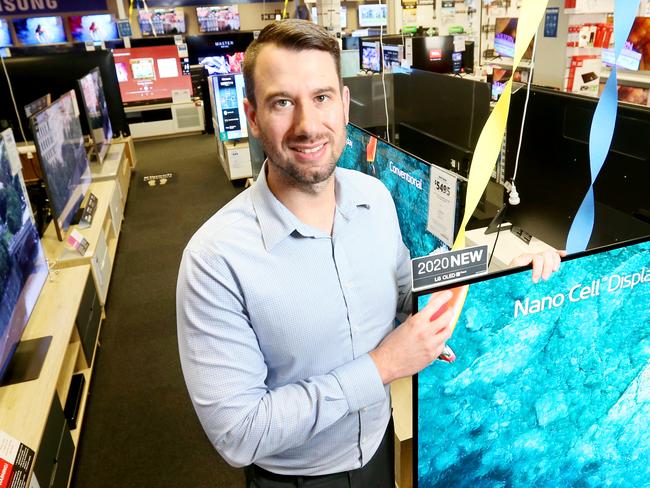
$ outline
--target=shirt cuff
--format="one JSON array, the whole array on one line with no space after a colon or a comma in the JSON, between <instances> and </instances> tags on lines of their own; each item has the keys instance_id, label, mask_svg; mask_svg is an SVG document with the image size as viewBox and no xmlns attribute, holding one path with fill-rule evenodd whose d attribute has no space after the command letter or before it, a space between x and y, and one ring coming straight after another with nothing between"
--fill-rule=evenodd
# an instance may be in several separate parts
<instances>
[{"instance_id":1,"label":"shirt cuff","mask_svg":"<svg viewBox=\"0 0 650 488\"><path fill-rule=\"evenodd\" d=\"M350 412L355 412L363 408L382 401L386 401L387 395L386 388L382 382L374 362L368 354L364 354L356 359L337 368L332 372L337 379L347 400Z\"/></svg>"}]
</instances>

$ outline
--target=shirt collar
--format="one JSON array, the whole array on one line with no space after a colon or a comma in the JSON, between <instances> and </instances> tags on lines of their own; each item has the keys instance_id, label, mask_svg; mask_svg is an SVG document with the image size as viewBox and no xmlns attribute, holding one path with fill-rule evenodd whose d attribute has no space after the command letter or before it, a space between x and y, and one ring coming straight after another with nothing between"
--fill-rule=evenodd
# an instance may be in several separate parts
<instances>
[{"instance_id":1,"label":"shirt collar","mask_svg":"<svg viewBox=\"0 0 650 488\"><path fill-rule=\"evenodd\" d=\"M277 199L268 186L266 175L267 162L265 161L256 180L251 189L253 206L259 222L265 247L268 252L277 244L291 234L297 232L304 237L324 237L323 233L303 223ZM335 186L337 210L347 221L351 220L360 206L368 208L370 205L366 195L358 189L347 172L352 170L342 170L336 167L335 174Z\"/></svg>"}]
</instances>

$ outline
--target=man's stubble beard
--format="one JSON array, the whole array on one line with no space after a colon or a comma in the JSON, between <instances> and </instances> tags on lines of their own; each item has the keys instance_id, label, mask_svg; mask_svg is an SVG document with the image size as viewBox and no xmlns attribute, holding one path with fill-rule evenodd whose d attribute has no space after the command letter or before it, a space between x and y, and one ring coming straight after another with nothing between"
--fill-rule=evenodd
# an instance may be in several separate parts
<instances>
[{"instance_id":1,"label":"man's stubble beard","mask_svg":"<svg viewBox=\"0 0 650 488\"><path fill-rule=\"evenodd\" d=\"M314 194L319 192L325 185L334 172L339 159L344 149L344 138L343 143L339 144L341 147L332 147L331 159L328 164L323 170L315 172L304 172L298 164L288 158L284 158L269 149L273 147L265 136L262 134L261 141L268 158L270 166L277 170L276 174L288 185L299 189L304 192ZM328 145L335 145L338 141L332 141L328 139ZM282 164L277 164L279 160Z\"/></svg>"}]
</instances>

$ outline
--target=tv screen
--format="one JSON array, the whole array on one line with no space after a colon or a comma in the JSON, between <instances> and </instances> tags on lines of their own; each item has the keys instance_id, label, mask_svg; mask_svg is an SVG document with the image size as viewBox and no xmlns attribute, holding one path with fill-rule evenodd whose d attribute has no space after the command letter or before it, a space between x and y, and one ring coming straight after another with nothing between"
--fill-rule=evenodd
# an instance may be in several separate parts
<instances>
[{"instance_id":1,"label":"tv screen","mask_svg":"<svg viewBox=\"0 0 650 488\"><path fill-rule=\"evenodd\" d=\"M105 155L109 148L113 133L104 92L101 76L99 68L95 68L89 73L78 81L83 105L86 115L90 132L98 162L102 163Z\"/></svg>"},{"instance_id":2,"label":"tv screen","mask_svg":"<svg viewBox=\"0 0 650 488\"><path fill-rule=\"evenodd\" d=\"M515 43L516 37L518 18L497 18L495 24L495 41L494 43L495 51L502 56L514 58ZM531 41L522 58L525 59L532 59L533 42L535 41Z\"/></svg>"},{"instance_id":3,"label":"tv screen","mask_svg":"<svg viewBox=\"0 0 650 488\"><path fill-rule=\"evenodd\" d=\"M368 27L372 27L387 26L387 20L388 12L387 5L383 4L358 4L359 27L363 28Z\"/></svg>"},{"instance_id":4,"label":"tv screen","mask_svg":"<svg viewBox=\"0 0 650 488\"><path fill-rule=\"evenodd\" d=\"M200 32L219 32L236 30L240 30L240 18L237 5L232 6L223 6L197 7L197 16Z\"/></svg>"},{"instance_id":5,"label":"tv screen","mask_svg":"<svg viewBox=\"0 0 650 488\"><path fill-rule=\"evenodd\" d=\"M67 41L61 16L50 16L48 17L38 17L13 19L14 28L16 32L17 39L21 44L28 45L59 43L63 43Z\"/></svg>"},{"instance_id":6,"label":"tv screen","mask_svg":"<svg viewBox=\"0 0 650 488\"><path fill-rule=\"evenodd\" d=\"M224 33L211 33L200 35L190 35L185 38L188 47L189 61L191 65L195 65L200 64L201 59L213 57L224 57L238 53L244 53L253 40L253 32L245 31L232 31Z\"/></svg>"},{"instance_id":7,"label":"tv screen","mask_svg":"<svg viewBox=\"0 0 650 488\"><path fill-rule=\"evenodd\" d=\"M650 244L647 237L642 240L573 256L548 280L533 285L530 270L520 268L472 280L467 287L453 287L459 319L448 344L457 356L454 362L435 361L414 378L414 479L418 488L445 486L471 487L524 486L644 486L649 478L650 426L648 419L650 386ZM427 303L430 293L415 296L417 311Z\"/></svg>"},{"instance_id":8,"label":"tv screen","mask_svg":"<svg viewBox=\"0 0 650 488\"><path fill-rule=\"evenodd\" d=\"M248 134L243 103L245 96L245 90L243 74L233 74L229 75L220 75L212 77L213 89L215 100L216 112L221 140L228 140L245 138Z\"/></svg>"},{"instance_id":9,"label":"tv screen","mask_svg":"<svg viewBox=\"0 0 650 488\"><path fill-rule=\"evenodd\" d=\"M650 17L636 17L627 39L626 45L622 50L617 63L619 67L631 70L639 70L646 71L650 70ZM606 65L611 66L614 64L614 49L602 49L602 60Z\"/></svg>"},{"instance_id":10,"label":"tv screen","mask_svg":"<svg viewBox=\"0 0 650 488\"><path fill-rule=\"evenodd\" d=\"M28 119L33 115L39 111L47 107L51 102L51 95L49 93L25 105L24 110L25 110L25 114Z\"/></svg>"},{"instance_id":11,"label":"tv screen","mask_svg":"<svg viewBox=\"0 0 650 488\"><path fill-rule=\"evenodd\" d=\"M361 68L368 71L379 72L382 70L380 65L381 61L379 46L379 42L371 41L361 41Z\"/></svg>"},{"instance_id":12,"label":"tv screen","mask_svg":"<svg viewBox=\"0 0 650 488\"><path fill-rule=\"evenodd\" d=\"M217 56L198 57L199 64L204 66L209 76L220 74L240 73L242 70L242 65L244 58L244 52L236 52L232 54L216 55Z\"/></svg>"},{"instance_id":13,"label":"tv screen","mask_svg":"<svg viewBox=\"0 0 650 488\"><path fill-rule=\"evenodd\" d=\"M510 222L558 249L565 248L568 232L591 181L589 137L591 124L598 101L592 97L564 93L533 86L527 99L525 89L512 94L506 141L506 174L509 179L514 172L514 164L518 150L522 119L526 107L526 121L522 135L516 183L521 203L508 209L507 217ZM619 103L611 146L607 152L605 162L594 185L595 223L589 247L593 248L616 242L650 234L650 199L646 190L650 177L650 154L647 149L650 138L650 109Z\"/></svg>"},{"instance_id":14,"label":"tv screen","mask_svg":"<svg viewBox=\"0 0 650 488\"><path fill-rule=\"evenodd\" d=\"M393 69L401 66L401 62L403 58L402 49L402 45L383 45L383 63L384 69L388 71L392 71Z\"/></svg>"},{"instance_id":15,"label":"tv screen","mask_svg":"<svg viewBox=\"0 0 650 488\"><path fill-rule=\"evenodd\" d=\"M439 73L453 73L453 55L454 51L453 36L436 36L428 37L413 37L412 44L412 67L418 69Z\"/></svg>"},{"instance_id":16,"label":"tv screen","mask_svg":"<svg viewBox=\"0 0 650 488\"><path fill-rule=\"evenodd\" d=\"M6 19L0 19L0 47L5 47L14 45L13 43L8 23L7 23Z\"/></svg>"},{"instance_id":17,"label":"tv screen","mask_svg":"<svg viewBox=\"0 0 650 488\"><path fill-rule=\"evenodd\" d=\"M146 36L172 34L181 34L185 33L185 22L184 13L182 8L169 8L165 9L151 9L138 11L138 20L142 36Z\"/></svg>"},{"instance_id":18,"label":"tv screen","mask_svg":"<svg viewBox=\"0 0 650 488\"><path fill-rule=\"evenodd\" d=\"M8 365L25 328L48 273L47 265L37 230L34 223L28 196L22 176L20 160L11 128L0 133L0 199L2 203L0 214L0 223L2 230L0 241L0 330L0 379L4 376Z\"/></svg>"},{"instance_id":19,"label":"tv screen","mask_svg":"<svg viewBox=\"0 0 650 488\"><path fill-rule=\"evenodd\" d=\"M98 14L96 15L74 16L68 17L68 22L71 34L74 41L103 41L119 39L117 28L114 17L110 14Z\"/></svg>"},{"instance_id":20,"label":"tv screen","mask_svg":"<svg viewBox=\"0 0 650 488\"><path fill-rule=\"evenodd\" d=\"M74 90L73 89L56 100L49 106L31 117L32 129L42 171L44 175L51 207L58 227L62 231L66 231L70 225L83 200L91 180L91 174L85 147L79 116L79 110Z\"/></svg>"},{"instance_id":21,"label":"tv screen","mask_svg":"<svg viewBox=\"0 0 650 488\"><path fill-rule=\"evenodd\" d=\"M118 80L122 97L123 103L142 103L172 99L172 90L179 89L187 89L192 91L191 76L184 74L178 53L178 49L174 44L161 46L124 49L115 49L113 52Z\"/></svg>"},{"instance_id":22,"label":"tv screen","mask_svg":"<svg viewBox=\"0 0 650 488\"><path fill-rule=\"evenodd\" d=\"M500 96L503 92L507 83L512 76L512 70L493 68L492 80L491 95L492 100L498 100Z\"/></svg>"},{"instance_id":23,"label":"tv screen","mask_svg":"<svg viewBox=\"0 0 650 488\"><path fill-rule=\"evenodd\" d=\"M412 258L424 256L438 249L447 250L453 241L459 222L461 207L457 204L453 222L448 222L449 233L445 235L435 235L428 230L430 220L429 204L431 181L429 164L383 141L351 124L347 125L346 147L337 165L345 168L357 170L378 178L389 190L395 203L403 241L409 250ZM450 175L448 185L453 185L457 201L461 203L464 190L464 183Z\"/></svg>"}]
</instances>

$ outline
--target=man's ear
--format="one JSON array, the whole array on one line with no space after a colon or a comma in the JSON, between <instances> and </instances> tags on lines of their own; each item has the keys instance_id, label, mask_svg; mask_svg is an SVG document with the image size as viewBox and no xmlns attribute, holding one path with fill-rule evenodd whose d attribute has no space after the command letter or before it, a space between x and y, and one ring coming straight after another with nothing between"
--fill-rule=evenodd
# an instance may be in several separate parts
<instances>
[{"instance_id":1,"label":"man's ear","mask_svg":"<svg viewBox=\"0 0 650 488\"><path fill-rule=\"evenodd\" d=\"M243 101L244 105L244 110L246 114L250 131L254 137L259 139L259 127L257 123L256 115L257 115L256 109L250 101L246 97Z\"/></svg>"},{"instance_id":2,"label":"man's ear","mask_svg":"<svg viewBox=\"0 0 650 488\"><path fill-rule=\"evenodd\" d=\"M342 98L344 106L344 111L345 123L347 124L349 122L349 118L350 96L350 92L348 87L347 86L343 86L342 91Z\"/></svg>"}]
</instances>

